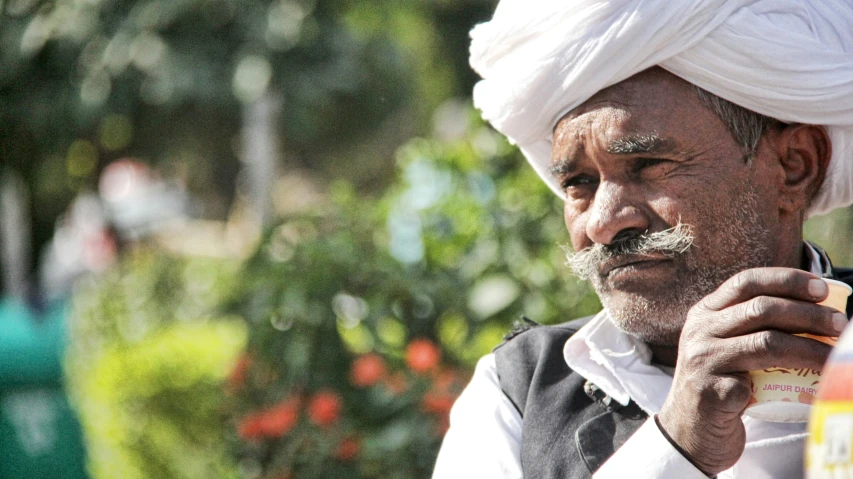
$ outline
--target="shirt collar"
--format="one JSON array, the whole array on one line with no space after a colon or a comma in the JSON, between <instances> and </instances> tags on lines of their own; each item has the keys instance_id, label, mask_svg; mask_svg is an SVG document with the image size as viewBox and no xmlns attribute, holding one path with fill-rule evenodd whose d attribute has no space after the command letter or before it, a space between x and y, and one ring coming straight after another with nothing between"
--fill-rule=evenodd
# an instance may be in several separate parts
<instances>
[{"instance_id":1,"label":"shirt collar","mask_svg":"<svg viewBox=\"0 0 853 479\"><path fill-rule=\"evenodd\" d=\"M672 377L661 369L651 363L652 353L645 343L619 329L611 320L606 308L584 326L565 343L563 351L565 360L571 369L593 383L609 396L626 407L632 399L643 410L650 415L658 413L668 394L672 384ZM810 261L810 272L820 276L825 272L823 257L810 243L805 242L805 252Z\"/></svg>"}]
</instances>

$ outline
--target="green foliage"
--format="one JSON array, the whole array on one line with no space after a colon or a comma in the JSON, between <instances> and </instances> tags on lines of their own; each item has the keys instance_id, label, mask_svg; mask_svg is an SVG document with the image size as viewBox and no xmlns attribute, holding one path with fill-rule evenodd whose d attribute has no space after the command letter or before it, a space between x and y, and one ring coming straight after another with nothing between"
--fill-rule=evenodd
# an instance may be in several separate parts
<instances>
[{"instance_id":1,"label":"green foliage","mask_svg":"<svg viewBox=\"0 0 853 479\"><path fill-rule=\"evenodd\" d=\"M458 74L434 59L441 58L428 2L414 9L395 1L370 3L379 12L378 20L349 13L361 4L336 0L91 0L0 0L0 164L0 169L13 168L26 179L32 220L32 265L38 262L40 249L52 235L56 222L76 193L95 189L100 172L111 161L130 156L158 165L168 175L183 179L207 218L224 218L235 195L241 128L246 105L267 92L284 105L277 123L284 155L290 166L307 167L333 176L342 153L364 168L350 168L349 176L374 185L370 171L389 169L390 157L397 145L426 126L431 108L453 92ZM403 29L390 27L410 21L401 17L405 13L418 27L403 35Z\"/></svg>"},{"instance_id":2,"label":"green foliage","mask_svg":"<svg viewBox=\"0 0 853 479\"><path fill-rule=\"evenodd\" d=\"M225 401L221 385L246 341L246 329L243 321L215 315L216 306L227 296L233 285L238 262L197 258L180 258L146 249L140 249L132 252L120 266L95 282L82 287L75 296L66 364L69 391L80 416L89 452L89 469L93 478L179 478L236 477L236 467L226 453L222 439Z\"/></svg>"},{"instance_id":3,"label":"green foliage","mask_svg":"<svg viewBox=\"0 0 853 479\"><path fill-rule=\"evenodd\" d=\"M359 122L347 122L349 128L370 129L379 119L400 104L404 94L410 94L400 50L379 20L372 29L363 27L344 2L309 0L175 0L167 2L152 0L87 1L61 0L45 3L14 0L5 10L0 63L0 90L8 100L35 100L25 95L35 92L54 96L82 124L100 120L104 113L117 110L129 113L144 105L173 109L195 104L234 109L239 101L251 104L270 87L281 92L288 107L285 117L291 143L320 139L317 135L331 135L352 108L359 110ZM31 109L25 120L39 132L57 128L49 122L57 117L50 109ZM47 69L60 75L59 81L46 81L41 89L24 80ZM394 10L388 7L378 10L383 17L394 17ZM332 131L320 131L320 126L332 127ZM382 103L372 101L382 96Z\"/></svg>"},{"instance_id":4,"label":"green foliage","mask_svg":"<svg viewBox=\"0 0 853 479\"><path fill-rule=\"evenodd\" d=\"M71 390L81 416L90 451L90 469L95 477L235 477L300 477L418 478L429 477L453 401L466 383L474 363L498 343L511 324L523 314L546 324L570 319L598 310L597 300L586 287L568 278L559 244L566 241L559 203L513 149L467 109L457 110L455 138L414 140L399 151L400 180L381 199L365 199L344 181L334 184L328 208L284 217L266 232L254 254L244 262L176 257L143 248L132 250L120 267L81 289L75 298L67 367ZM245 344L245 353L229 376L228 371Z\"/></svg>"},{"instance_id":5,"label":"green foliage","mask_svg":"<svg viewBox=\"0 0 853 479\"><path fill-rule=\"evenodd\" d=\"M599 310L597 300L587 287L570 279L559 246L568 239L561 221L560 202L541 182L515 150L466 110L462 114L463 130L452 140L415 139L399 151L400 182L376 202L359 196L344 182L331 189L335 205L327 210L284 218L270 230L247 265L229 312L245 317L250 325L248 355L235 390L236 448L248 477L324 477L407 478L430 477L448 410L475 361L495 347L514 320L523 314L543 323L564 321ZM332 394L342 407L331 424L319 424L310 413L317 394ZM383 364L383 373L367 385L359 381L366 357ZM417 357L430 358L430 344L438 344L441 360L421 370ZM339 448L347 440L359 443L358 453L341 460Z\"/></svg>"},{"instance_id":6,"label":"green foliage","mask_svg":"<svg viewBox=\"0 0 853 479\"><path fill-rule=\"evenodd\" d=\"M811 218L804 224L804 238L814 242L824 248L835 266L846 266L853 265L853 250L850 246L850 233L853 229L853 210L850 207L836 210L829 214Z\"/></svg>"},{"instance_id":7,"label":"green foliage","mask_svg":"<svg viewBox=\"0 0 853 479\"><path fill-rule=\"evenodd\" d=\"M466 284L467 302L477 320L495 319L506 324L524 314L541 323L562 322L578 315L597 311L599 306L587 286L573 278L568 269L562 266L564 256L560 246L569 243L562 217L562 203L553 195L516 150L508 145L504 139L476 119L476 113L469 112L467 130L462 138L447 142L417 140L400 150L399 160L403 179L384 200L384 208L388 213L388 248L399 260L431 270L444 271Z\"/></svg>"},{"instance_id":8,"label":"green foliage","mask_svg":"<svg viewBox=\"0 0 853 479\"><path fill-rule=\"evenodd\" d=\"M25 177L32 194L35 254L52 233L55 222L76 192L93 188L104 165L128 155L160 165L169 174L185 179L192 194L200 199L206 217L224 218L234 194L244 107L267 93L282 103L278 125L286 164L311 169L331 178L345 175L363 188L382 186L390 168L393 151L406 139L425 130L434 108L449 97L468 94L474 76L467 64L467 30L492 11L493 1L437 2L433 0L350 2L339 0L0 0L0 167L11 166ZM341 157L349 160L342 174Z\"/></svg>"}]
</instances>

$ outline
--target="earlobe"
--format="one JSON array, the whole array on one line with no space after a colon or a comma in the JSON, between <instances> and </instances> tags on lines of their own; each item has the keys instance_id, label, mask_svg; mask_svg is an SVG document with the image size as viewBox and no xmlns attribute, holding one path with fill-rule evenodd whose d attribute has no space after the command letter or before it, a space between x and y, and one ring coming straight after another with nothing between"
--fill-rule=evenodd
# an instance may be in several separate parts
<instances>
[{"instance_id":1,"label":"earlobe","mask_svg":"<svg viewBox=\"0 0 853 479\"><path fill-rule=\"evenodd\" d=\"M782 183L780 187L780 208L790 212L807 209L809 204L820 188L823 183L831 156L831 144L828 135L823 127L815 125L793 124L785 127L778 135L777 142L779 161L784 174Z\"/></svg>"}]
</instances>

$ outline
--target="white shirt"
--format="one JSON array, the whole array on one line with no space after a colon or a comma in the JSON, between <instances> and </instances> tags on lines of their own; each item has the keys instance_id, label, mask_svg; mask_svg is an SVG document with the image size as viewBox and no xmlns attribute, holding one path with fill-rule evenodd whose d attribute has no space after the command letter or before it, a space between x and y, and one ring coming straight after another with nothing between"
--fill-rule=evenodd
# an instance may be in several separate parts
<instances>
[{"instance_id":1,"label":"white shirt","mask_svg":"<svg viewBox=\"0 0 853 479\"><path fill-rule=\"evenodd\" d=\"M572 336L564 346L564 358L572 370L591 381L614 399L625 406L632 398L650 417L594 475L595 479L637 478L706 479L705 475L682 456L661 433L652 416L659 412L672 385L672 376L651 364L651 353L644 343L618 329L610 320L605 309ZM446 435L436 463L433 479L477 478L502 479L523 478L520 457L522 418L500 387L493 353L480 359L471 381L455 404L450 415L451 426ZM718 475L720 479L803 478L803 458L807 434L805 423L775 423L744 417L746 444L744 453L734 466ZM806 252L812 257L812 273L820 274L822 270L817 253L809 246Z\"/></svg>"}]
</instances>

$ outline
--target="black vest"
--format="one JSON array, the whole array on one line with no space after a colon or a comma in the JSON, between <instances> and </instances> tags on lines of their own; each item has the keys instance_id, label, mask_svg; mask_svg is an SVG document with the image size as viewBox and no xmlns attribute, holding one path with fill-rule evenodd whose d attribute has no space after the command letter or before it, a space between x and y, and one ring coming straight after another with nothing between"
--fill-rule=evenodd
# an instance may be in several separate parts
<instances>
[{"instance_id":1,"label":"black vest","mask_svg":"<svg viewBox=\"0 0 853 479\"><path fill-rule=\"evenodd\" d=\"M524 477L539 479L570 479L589 478L649 417L633 401L624 407L607 397L593 385L569 368L563 357L563 345L590 317L554 326L536 326L532 323L515 329L495 351L497 372L502 390L521 414L523 426L520 453ZM835 268L831 277L853 286L853 269ZM853 296L847 302L848 318L853 311Z\"/></svg>"}]
</instances>

